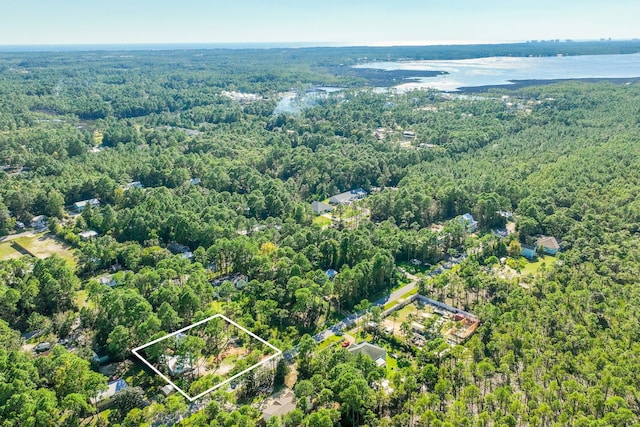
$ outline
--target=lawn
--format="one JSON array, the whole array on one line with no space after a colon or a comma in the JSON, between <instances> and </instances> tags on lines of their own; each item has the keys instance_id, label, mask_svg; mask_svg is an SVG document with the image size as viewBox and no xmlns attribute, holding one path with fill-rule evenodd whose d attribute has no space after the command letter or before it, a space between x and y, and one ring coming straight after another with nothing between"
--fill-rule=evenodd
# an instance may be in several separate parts
<instances>
[{"instance_id":1,"label":"lawn","mask_svg":"<svg viewBox=\"0 0 640 427\"><path fill-rule=\"evenodd\" d=\"M410 314L416 314L419 310L414 303L411 303L402 308L403 309L398 310L398 316L397 320L398 324L399 324L405 321L409 315Z\"/></svg>"},{"instance_id":2,"label":"lawn","mask_svg":"<svg viewBox=\"0 0 640 427\"><path fill-rule=\"evenodd\" d=\"M8 241L1 244L0 245L0 260L6 260L18 258L22 255L20 252L13 248L12 243Z\"/></svg>"},{"instance_id":3,"label":"lawn","mask_svg":"<svg viewBox=\"0 0 640 427\"><path fill-rule=\"evenodd\" d=\"M326 227L331 225L331 219L328 218L324 216L317 216L313 219L312 223L318 225L322 227Z\"/></svg>"},{"instance_id":4,"label":"lawn","mask_svg":"<svg viewBox=\"0 0 640 427\"><path fill-rule=\"evenodd\" d=\"M332 335L326 339L319 344L318 344L317 348L318 350L322 350L326 348L336 344L344 340L344 337L336 336L337 335Z\"/></svg>"},{"instance_id":5,"label":"lawn","mask_svg":"<svg viewBox=\"0 0 640 427\"><path fill-rule=\"evenodd\" d=\"M38 258L46 258L54 254L56 254L65 260L71 267L75 268L77 261L71 250L70 246L50 234L42 233L32 236L25 236L15 239L14 242L18 244L32 254Z\"/></svg>"},{"instance_id":6,"label":"lawn","mask_svg":"<svg viewBox=\"0 0 640 427\"><path fill-rule=\"evenodd\" d=\"M389 374L393 371L398 369L398 367L397 360L389 355L389 353L387 353L386 360L386 364L387 374Z\"/></svg>"},{"instance_id":7,"label":"lawn","mask_svg":"<svg viewBox=\"0 0 640 427\"><path fill-rule=\"evenodd\" d=\"M536 273L542 268L543 264L547 267L554 265L556 261L556 257L548 255L538 257L537 261L533 262L527 262L526 266L522 269L521 274L526 276L527 275L532 274L532 275Z\"/></svg>"}]
</instances>

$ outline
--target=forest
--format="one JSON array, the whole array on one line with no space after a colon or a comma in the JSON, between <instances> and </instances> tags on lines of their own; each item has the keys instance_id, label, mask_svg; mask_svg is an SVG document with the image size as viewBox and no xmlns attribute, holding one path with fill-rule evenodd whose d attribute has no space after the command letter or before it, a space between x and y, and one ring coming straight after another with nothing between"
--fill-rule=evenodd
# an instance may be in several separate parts
<instances>
[{"instance_id":1,"label":"forest","mask_svg":"<svg viewBox=\"0 0 640 427\"><path fill-rule=\"evenodd\" d=\"M640 43L566 43L464 47L223 50L0 53L0 382L0 422L1 426L159 425L212 426L631 426L640 424L640 202L640 84L635 82L568 82L486 90L470 98L427 90L404 92L372 89L381 80L340 70L362 58L426 59L535 54L631 53L640 51ZM218 313L223 314L293 357L282 359L273 373L249 375L234 389L219 390L197 405L177 393L163 395L164 381L142 365L130 350ZM435 335L418 348L410 344L412 316L389 335L381 326L396 292L414 283L416 292L478 316L479 326L468 340L456 346ZM353 189L362 189L367 197L318 216L311 204ZM313 97L313 101L293 113L273 113L285 93L309 94L321 87L340 88ZM347 348L353 339L376 343L388 351L385 367ZM261 405L273 393L290 391L295 405L288 413L266 416ZM311 338L356 312L356 323L325 340ZM41 257L32 246L56 241L55 254ZM539 242L551 235L560 243L550 253ZM188 391L197 395L212 384L195 380ZM102 400L116 379L128 386ZM460 219L466 213L477 221L477 229Z\"/></svg>"}]
</instances>

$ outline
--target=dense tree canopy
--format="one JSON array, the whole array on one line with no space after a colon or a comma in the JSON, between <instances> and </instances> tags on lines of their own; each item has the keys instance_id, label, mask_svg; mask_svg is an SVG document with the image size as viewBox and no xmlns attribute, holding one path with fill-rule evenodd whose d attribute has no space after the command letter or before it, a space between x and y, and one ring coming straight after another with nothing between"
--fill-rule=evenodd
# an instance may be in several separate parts
<instances>
[{"instance_id":1,"label":"dense tree canopy","mask_svg":"<svg viewBox=\"0 0 640 427\"><path fill-rule=\"evenodd\" d=\"M284 349L297 345L296 411L269 421L267 425L480 426L524 425L625 426L640 423L639 273L640 169L640 85L572 82L507 90L497 89L471 97L444 96L431 90L400 93L362 88L363 77L336 71L336 64L353 64L366 51L352 50L144 52L115 56L96 53L4 54L0 58L0 181L0 234L12 234L19 221L28 226L33 216L46 214L50 231L75 248L76 267L56 255L42 259L26 255L0 262L0 416L6 425L77 425L96 410L89 402L108 382L90 363L95 350L126 366L132 348L221 311ZM374 319L382 314L368 305L406 282L396 267L417 260L427 268L465 253L456 269L419 277L420 291L477 313L483 323L466 345L450 348L441 338L431 340L421 350L407 349L391 373L343 350L319 350L311 336L344 316L344 311L361 310ZM165 399L133 387L117 397L110 422L136 425L187 411L179 395ZM501 277L493 269L504 258L521 273L520 251L541 235L556 236L562 249L555 263L542 266L537 274ZM238 395L238 402L227 395L185 421L194 425L254 425L261 415ZM331 227L317 220L309 204L357 187L369 192L365 200L336 210ZM318 96L294 113L273 113L284 91L295 90L301 98L316 85L340 85L344 90ZM19 334L40 334L42 340L75 339L72 350L59 345L37 357ZM444 52L400 48L388 51L396 57L437 57ZM101 203L72 216L67 212L75 202L95 198ZM512 225L501 212L515 215L515 232L504 238L491 231ZM218 345L212 340L180 350L185 357ZM458 216L468 212L480 223L475 233ZM154 391L160 387L144 373L134 379ZM94 229L99 235L84 242L77 233ZM451 50L450 56L470 56L463 47ZM403 334L410 335L411 323L404 321ZM415 132L415 138L403 138L403 131ZM369 57L385 52L372 48ZM390 391L380 385L386 377Z\"/></svg>"}]
</instances>

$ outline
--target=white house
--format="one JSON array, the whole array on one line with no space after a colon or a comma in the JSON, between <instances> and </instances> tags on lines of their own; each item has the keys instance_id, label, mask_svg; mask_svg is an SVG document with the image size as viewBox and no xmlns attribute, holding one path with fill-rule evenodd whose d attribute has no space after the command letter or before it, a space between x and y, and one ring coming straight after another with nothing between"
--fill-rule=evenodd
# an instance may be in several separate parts
<instances>
[{"instance_id":1,"label":"white house","mask_svg":"<svg viewBox=\"0 0 640 427\"><path fill-rule=\"evenodd\" d=\"M33 217L30 221L31 228L32 227L38 229L47 227L46 226L46 222L47 218L45 215L40 215Z\"/></svg>"},{"instance_id":2,"label":"white house","mask_svg":"<svg viewBox=\"0 0 640 427\"><path fill-rule=\"evenodd\" d=\"M95 198L91 198L93 199L89 199L81 201L75 202L73 205L74 210L77 212L81 212L89 205L94 208L99 207L100 203L99 199Z\"/></svg>"},{"instance_id":3,"label":"white house","mask_svg":"<svg viewBox=\"0 0 640 427\"><path fill-rule=\"evenodd\" d=\"M80 233L79 234L80 239L84 241L87 241L98 236L98 233L96 231L92 230L88 230Z\"/></svg>"},{"instance_id":4,"label":"white house","mask_svg":"<svg viewBox=\"0 0 640 427\"><path fill-rule=\"evenodd\" d=\"M123 379L119 379L111 382L107 384L107 390L100 392L96 397L92 397L90 400L93 405L99 402L109 398L116 394L119 391L124 389L128 387L127 383Z\"/></svg>"}]
</instances>

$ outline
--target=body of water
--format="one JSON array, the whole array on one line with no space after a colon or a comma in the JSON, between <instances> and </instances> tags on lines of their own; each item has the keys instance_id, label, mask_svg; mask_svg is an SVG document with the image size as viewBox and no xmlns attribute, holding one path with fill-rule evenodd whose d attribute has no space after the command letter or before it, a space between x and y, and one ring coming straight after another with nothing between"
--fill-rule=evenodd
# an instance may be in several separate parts
<instances>
[{"instance_id":1,"label":"body of water","mask_svg":"<svg viewBox=\"0 0 640 427\"><path fill-rule=\"evenodd\" d=\"M457 60L435 60L396 62L375 62L357 65L356 68L370 68L388 71L401 70L430 71L441 71L447 73L431 77L417 77L411 81L395 86L402 91L420 88L431 88L443 91L455 91L465 87L476 87L512 84L512 81L602 78L631 78L640 77L640 54L622 54L618 55L598 55L539 57L497 57Z\"/></svg>"}]
</instances>

